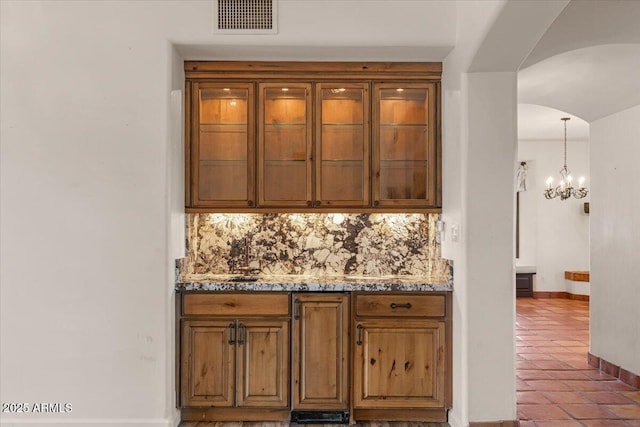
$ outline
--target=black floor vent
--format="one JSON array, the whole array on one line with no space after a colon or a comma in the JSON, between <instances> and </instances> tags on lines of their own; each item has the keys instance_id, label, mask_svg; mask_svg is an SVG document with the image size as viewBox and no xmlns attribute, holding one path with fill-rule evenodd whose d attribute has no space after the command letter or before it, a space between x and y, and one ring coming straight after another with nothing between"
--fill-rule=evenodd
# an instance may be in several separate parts
<instances>
[{"instance_id":1,"label":"black floor vent","mask_svg":"<svg viewBox=\"0 0 640 427\"><path fill-rule=\"evenodd\" d=\"M291 411L291 422L299 424L349 424L349 411Z\"/></svg>"}]
</instances>

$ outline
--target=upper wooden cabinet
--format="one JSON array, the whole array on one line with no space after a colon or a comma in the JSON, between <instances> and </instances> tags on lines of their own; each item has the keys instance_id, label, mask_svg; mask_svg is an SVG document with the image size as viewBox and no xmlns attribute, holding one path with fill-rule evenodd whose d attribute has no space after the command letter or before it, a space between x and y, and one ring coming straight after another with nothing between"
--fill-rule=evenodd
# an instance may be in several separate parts
<instances>
[{"instance_id":1,"label":"upper wooden cabinet","mask_svg":"<svg viewBox=\"0 0 640 427\"><path fill-rule=\"evenodd\" d=\"M435 84L430 83L383 83L374 85L375 109L373 156L374 170L374 206L436 206L436 148L434 128L436 124L435 104L436 94Z\"/></svg>"},{"instance_id":2,"label":"upper wooden cabinet","mask_svg":"<svg viewBox=\"0 0 640 427\"><path fill-rule=\"evenodd\" d=\"M223 207L248 207L254 205L254 189L255 147L254 136L255 130L254 87L253 83L207 83L193 82L189 115L191 116L190 141L191 161L189 165L191 179L187 186L191 194L191 206Z\"/></svg>"},{"instance_id":3,"label":"upper wooden cabinet","mask_svg":"<svg viewBox=\"0 0 640 427\"><path fill-rule=\"evenodd\" d=\"M244 212L249 211L323 211L339 209L344 212L387 211L439 211L441 187L439 120L440 63L301 63L185 62L187 111L186 152L186 205L188 211Z\"/></svg>"},{"instance_id":4,"label":"upper wooden cabinet","mask_svg":"<svg viewBox=\"0 0 640 427\"><path fill-rule=\"evenodd\" d=\"M311 83L259 83L258 158L258 198L260 206L306 206L312 199L312 126Z\"/></svg>"},{"instance_id":5,"label":"upper wooden cabinet","mask_svg":"<svg viewBox=\"0 0 640 427\"><path fill-rule=\"evenodd\" d=\"M316 83L316 137L315 141L316 151L315 195L314 206L358 206L367 207L369 203L370 175L369 171L370 145L369 130L370 126L369 109L369 84L357 82L340 82L336 83Z\"/></svg>"}]
</instances>

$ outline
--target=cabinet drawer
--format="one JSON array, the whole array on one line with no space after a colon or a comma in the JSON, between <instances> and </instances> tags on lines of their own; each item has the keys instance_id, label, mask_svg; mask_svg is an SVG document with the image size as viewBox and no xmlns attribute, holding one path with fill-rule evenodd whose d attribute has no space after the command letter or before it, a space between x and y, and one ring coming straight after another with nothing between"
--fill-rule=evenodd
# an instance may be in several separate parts
<instances>
[{"instance_id":1,"label":"cabinet drawer","mask_svg":"<svg viewBox=\"0 0 640 427\"><path fill-rule=\"evenodd\" d=\"M362 316L418 317L441 317L445 316L445 297L442 295L418 295L401 293L403 294L369 295L356 295L356 316Z\"/></svg>"},{"instance_id":2,"label":"cabinet drawer","mask_svg":"<svg viewBox=\"0 0 640 427\"><path fill-rule=\"evenodd\" d=\"M289 315L289 295L285 293L275 293L267 292L258 294L219 293L203 294L188 294L183 297L183 315L190 315L245 316L251 316L280 315L285 316Z\"/></svg>"}]
</instances>

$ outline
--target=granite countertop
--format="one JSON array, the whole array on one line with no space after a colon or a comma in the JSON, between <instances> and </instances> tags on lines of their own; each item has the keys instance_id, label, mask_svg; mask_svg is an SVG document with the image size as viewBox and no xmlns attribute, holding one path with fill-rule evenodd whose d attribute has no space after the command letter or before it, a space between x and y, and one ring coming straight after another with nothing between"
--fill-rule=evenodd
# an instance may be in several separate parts
<instances>
[{"instance_id":1,"label":"granite countertop","mask_svg":"<svg viewBox=\"0 0 640 427\"><path fill-rule=\"evenodd\" d=\"M340 291L344 292L353 291L452 291L452 283L438 284L430 283L428 277L418 276L315 276L293 275L258 275L256 281L236 281L241 276L235 275L210 275L192 276L189 281L176 283L176 291L297 291L302 292L309 291L313 292L324 291Z\"/></svg>"}]
</instances>

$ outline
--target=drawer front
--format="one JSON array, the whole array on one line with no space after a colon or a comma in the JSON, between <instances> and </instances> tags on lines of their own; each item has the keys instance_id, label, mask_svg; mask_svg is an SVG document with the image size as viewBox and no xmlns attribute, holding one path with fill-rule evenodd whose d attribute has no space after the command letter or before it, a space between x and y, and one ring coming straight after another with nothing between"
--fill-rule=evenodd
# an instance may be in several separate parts
<instances>
[{"instance_id":1,"label":"drawer front","mask_svg":"<svg viewBox=\"0 0 640 427\"><path fill-rule=\"evenodd\" d=\"M183 315L243 316L276 316L280 315L285 316L289 316L289 295L286 293L274 293L269 292L260 294L222 293L192 294L186 294L183 298Z\"/></svg>"},{"instance_id":2,"label":"drawer front","mask_svg":"<svg viewBox=\"0 0 640 427\"><path fill-rule=\"evenodd\" d=\"M356 295L356 316L378 316L401 317L444 317L446 313L445 304L445 296L441 295L418 295L401 293L403 294L369 295Z\"/></svg>"}]
</instances>

